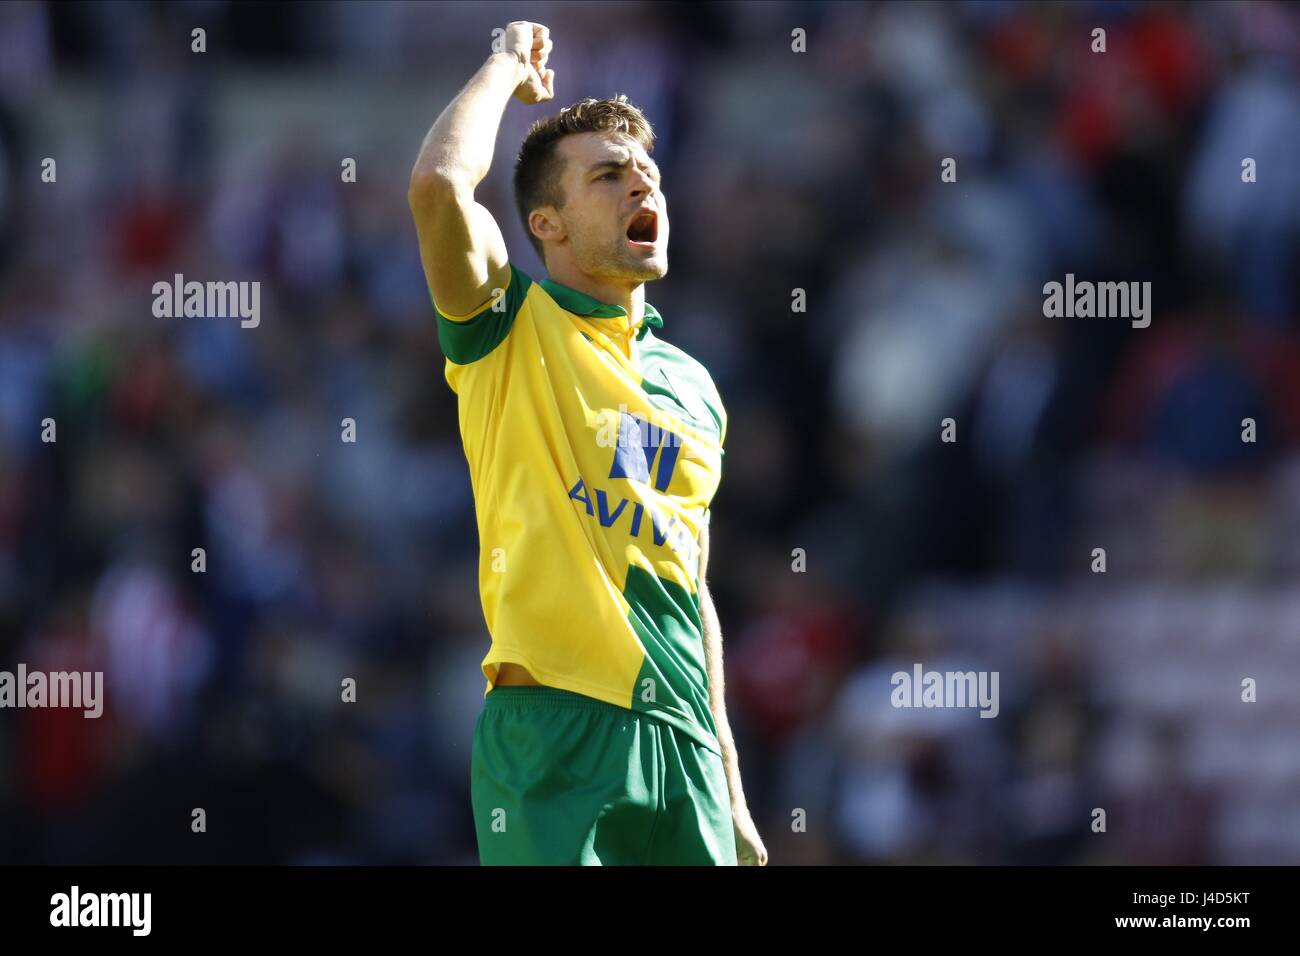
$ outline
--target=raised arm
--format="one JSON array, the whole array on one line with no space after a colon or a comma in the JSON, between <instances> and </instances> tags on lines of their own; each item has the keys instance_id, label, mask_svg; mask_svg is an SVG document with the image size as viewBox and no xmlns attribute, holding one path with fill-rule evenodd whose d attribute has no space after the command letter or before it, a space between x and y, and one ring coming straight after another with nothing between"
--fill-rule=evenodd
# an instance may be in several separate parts
<instances>
[{"instance_id":1,"label":"raised arm","mask_svg":"<svg viewBox=\"0 0 1300 956\"><path fill-rule=\"evenodd\" d=\"M506 26L502 52L492 54L438 118L426 136L411 175L408 199L416 224L423 267L435 303L447 315L469 314L489 299L493 289L505 287L509 273L506 248L500 229L488 210L475 201L473 192L489 171L501 118L512 95L526 103L539 103L553 98L554 72L545 67L551 44L546 26L518 20Z\"/></svg>"}]
</instances>

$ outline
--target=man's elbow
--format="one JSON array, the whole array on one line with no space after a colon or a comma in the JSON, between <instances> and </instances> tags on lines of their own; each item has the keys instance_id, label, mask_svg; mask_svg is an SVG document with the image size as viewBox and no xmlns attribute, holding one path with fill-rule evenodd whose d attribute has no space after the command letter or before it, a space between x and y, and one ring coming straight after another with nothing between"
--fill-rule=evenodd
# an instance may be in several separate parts
<instances>
[{"instance_id":1,"label":"man's elbow","mask_svg":"<svg viewBox=\"0 0 1300 956\"><path fill-rule=\"evenodd\" d=\"M456 176L443 169L417 166L412 172L408 189L408 201L413 211L428 213L456 202L463 189Z\"/></svg>"}]
</instances>

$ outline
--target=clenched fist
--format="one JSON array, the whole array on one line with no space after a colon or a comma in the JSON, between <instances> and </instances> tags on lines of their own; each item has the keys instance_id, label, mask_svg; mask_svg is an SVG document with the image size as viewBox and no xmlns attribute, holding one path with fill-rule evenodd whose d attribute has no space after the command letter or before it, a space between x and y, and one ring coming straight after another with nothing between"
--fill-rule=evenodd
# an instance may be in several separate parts
<instances>
[{"instance_id":1,"label":"clenched fist","mask_svg":"<svg viewBox=\"0 0 1300 956\"><path fill-rule=\"evenodd\" d=\"M547 68L546 63L552 47L547 26L526 21L513 21L506 26L503 51L515 57L528 68L526 76L513 93L514 97L527 104L534 104L551 100L554 95L554 71Z\"/></svg>"}]
</instances>

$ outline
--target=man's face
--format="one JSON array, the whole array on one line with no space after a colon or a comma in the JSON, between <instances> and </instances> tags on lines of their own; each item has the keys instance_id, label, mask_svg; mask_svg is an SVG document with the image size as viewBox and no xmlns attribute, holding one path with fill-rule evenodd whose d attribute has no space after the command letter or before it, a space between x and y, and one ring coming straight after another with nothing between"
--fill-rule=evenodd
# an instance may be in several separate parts
<instances>
[{"instance_id":1,"label":"man's face","mask_svg":"<svg viewBox=\"0 0 1300 956\"><path fill-rule=\"evenodd\" d=\"M587 275L609 279L627 279L641 282L661 278L667 271L668 216L658 168L640 144L621 133L584 133L567 136L555 146L563 167L561 182L565 203L557 212L576 267Z\"/></svg>"}]
</instances>

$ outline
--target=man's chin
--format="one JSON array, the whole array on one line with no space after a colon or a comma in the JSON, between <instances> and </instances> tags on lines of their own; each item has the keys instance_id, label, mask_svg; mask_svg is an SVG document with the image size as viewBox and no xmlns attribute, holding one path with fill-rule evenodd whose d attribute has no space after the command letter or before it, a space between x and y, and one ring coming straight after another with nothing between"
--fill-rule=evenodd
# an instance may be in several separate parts
<instances>
[{"instance_id":1,"label":"man's chin","mask_svg":"<svg viewBox=\"0 0 1300 956\"><path fill-rule=\"evenodd\" d=\"M613 254L596 261L582 271L591 276L599 276L608 279L644 282L653 281L664 277L668 271L668 259L666 250L656 250L655 255L635 254L629 249L616 250Z\"/></svg>"},{"instance_id":2,"label":"man's chin","mask_svg":"<svg viewBox=\"0 0 1300 956\"><path fill-rule=\"evenodd\" d=\"M643 281L653 281L664 277L668 271L668 261L666 253L650 258L628 263L631 276Z\"/></svg>"}]
</instances>

